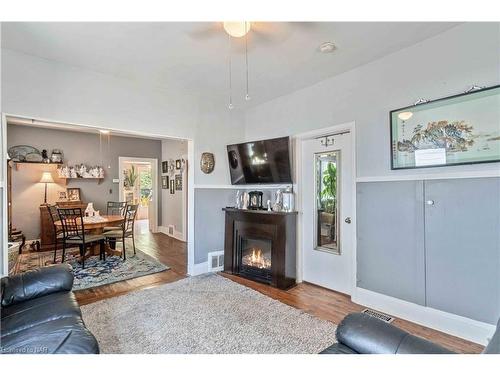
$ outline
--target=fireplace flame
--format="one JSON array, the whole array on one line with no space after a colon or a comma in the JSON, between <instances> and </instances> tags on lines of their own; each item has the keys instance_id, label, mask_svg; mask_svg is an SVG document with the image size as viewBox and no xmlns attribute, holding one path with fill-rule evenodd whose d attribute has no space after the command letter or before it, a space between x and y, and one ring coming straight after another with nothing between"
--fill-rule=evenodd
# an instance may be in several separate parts
<instances>
[{"instance_id":1,"label":"fireplace flame","mask_svg":"<svg viewBox=\"0 0 500 375\"><path fill-rule=\"evenodd\" d=\"M257 248L252 248L252 253L243 257L243 263L250 266L259 268L263 269L264 268L270 268L271 266L271 261L270 259L265 257L261 249Z\"/></svg>"}]
</instances>

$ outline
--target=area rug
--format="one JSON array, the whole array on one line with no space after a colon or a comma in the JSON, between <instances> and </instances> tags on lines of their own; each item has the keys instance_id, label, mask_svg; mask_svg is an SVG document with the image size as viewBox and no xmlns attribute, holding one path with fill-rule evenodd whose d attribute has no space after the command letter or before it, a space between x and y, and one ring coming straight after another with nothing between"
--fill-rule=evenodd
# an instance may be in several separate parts
<instances>
[{"instance_id":1,"label":"area rug","mask_svg":"<svg viewBox=\"0 0 500 375\"><path fill-rule=\"evenodd\" d=\"M113 283L164 271L169 269L169 267L161 263L138 249L136 255L127 251L127 258L125 261L119 256L107 256L105 261L100 260L98 256L92 256L85 260L85 267L83 270L79 261L79 253L78 249L74 249L67 251L65 263L72 265L75 278L73 288L74 291L86 289ZM15 274L42 267L53 265L54 251L49 251L45 252L29 253L20 255L16 264L12 273ZM58 255L56 259L56 263L61 263L61 258L62 254L58 250Z\"/></svg>"},{"instance_id":2,"label":"area rug","mask_svg":"<svg viewBox=\"0 0 500 375\"><path fill-rule=\"evenodd\" d=\"M318 353L335 342L336 324L319 319L299 310L272 299L258 292L216 274L208 274L188 278L175 282L82 306L83 319L90 330L96 337L102 353L126 353L130 354L153 353L222 353L226 354L245 353Z\"/></svg>"}]
</instances>

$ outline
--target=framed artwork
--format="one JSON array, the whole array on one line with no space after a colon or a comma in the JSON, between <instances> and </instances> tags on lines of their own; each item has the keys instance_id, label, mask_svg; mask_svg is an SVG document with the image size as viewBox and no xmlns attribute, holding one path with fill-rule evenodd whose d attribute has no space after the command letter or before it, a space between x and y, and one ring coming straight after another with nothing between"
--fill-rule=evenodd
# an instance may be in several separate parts
<instances>
[{"instance_id":1,"label":"framed artwork","mask_svg":"<svg viewBox=\"0 0 500 375\"><path fill-rule=\"evenodd\" d=\"M406 169L495 162L500 161L500 85L431 101L425 103L390 111L391 159L391 169Z\"/></svg>"},{"instance_id":2,"label":"framed artwork","mask_svg":"<svg viewBox=\"0 0 500 375\"><path fill-rule=\"evenodd\" d=\"M76 201L80 201L80 188L67 188L67 192L66 190L67 196L67 200L71 202Z\"/></svg>"},{"instance_id":3,"label":"framed artwork","mask_svg":"<svg viewBox=\"0 0 500 375\"><path fill-rule=\"evenodd\" d=\"M176 161L175 159L175 168L176 170L180 170L181 168L181 159L177 159Z\"/></svg>"},{"instance_id":4,"label":"framed artwork","mask_svg":"<svg viewBox=\"0 0 500 375\"><path fill-rule=\"evenodd\" d=\"M162 189L169 189L169 177L167 176L162 176Z\"/></svg>"},{"instance_id":5,"label":"framed artwork","mask_svg":"<svg viewBox=\"0 0 500 375\"><path fill-rule=\"evenodd\" d=\"M168 173L169 170L168 165L168 161L162 161L162 173Z\"/></svg>"},{"instance_id":6,"label":"framed artwork","mask_svg":"<svg viewBox=\"0 0 500 375\"><path fill-rule=\"evenodd\" d=\"M175 191L174 180L170 180L170 194L175 194Z\"/></svg>"},{"instance_id":7,"label":"framed artwork","mask_svg":"<svg viewBox=\"0 0 500 375\"><path fill-rule=\"evenodd\" d=\"M178 174L179 175L175 175L175 190L178 191L182 191L182 175Z\"/></svg>"},{"instance_id":8,"label":"framed artwork","mask_svg":"<svg viewBox=\"0 0 500 375\"><path fill-rule=\"evenodd\" d=\"M59 191L59 201L66 201L67 199L67 192L65 191Z\"/></svg>"}]
</instances>

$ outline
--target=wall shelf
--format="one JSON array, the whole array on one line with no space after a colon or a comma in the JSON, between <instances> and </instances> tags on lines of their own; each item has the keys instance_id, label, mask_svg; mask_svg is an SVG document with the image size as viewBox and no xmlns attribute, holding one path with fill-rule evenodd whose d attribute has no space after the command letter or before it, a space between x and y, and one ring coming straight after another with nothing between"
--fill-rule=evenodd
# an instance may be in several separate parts
<instances>
[{"instance_id":1,"label":"wall shelf","mask_svg":"<svg viewBox=\"0 0 500 375\"><path fill-rule=\"evenodd\" d=\"M43 162L39 162L21 161L11 161L14 165L15 170L19 170L18 169L19 164L23 164L40 165L61 165L64 163L62 162L48 162L50 163Z\"/></svg>"},{"instance_id":2,"label":"wall shelf","mask_svg":"<svg viewBox=\"0 0 500 375\"><path fill-rule=\"evenodd\" d=\"M101 182L105 179L102 177L57 177L58 179L62 181L65 186L67 185L69 179L70 180L96 180L97 182L97 184L101 184Z\"/></svg>"}]
</instances>

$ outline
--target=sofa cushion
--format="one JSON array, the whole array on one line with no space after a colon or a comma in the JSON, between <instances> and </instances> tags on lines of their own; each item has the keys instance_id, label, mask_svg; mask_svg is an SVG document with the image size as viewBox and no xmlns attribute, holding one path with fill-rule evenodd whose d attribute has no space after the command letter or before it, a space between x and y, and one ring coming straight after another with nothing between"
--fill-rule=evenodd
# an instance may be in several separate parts
<instances>
[{"instance_id":1,"label":"sofa cushion","mask_svg":"<svg viewBox=\"0 0 500 375\"><path fill-rule=\"evenodd\" d=\"M2 339L6 336L46 322L62 318L71 317L81 318L81 312L78 304L72 292L59 292L23 302L3 308L1 316L1 333Z\"/></svg>"},{"instance_id":2,"label":"sofa cushion","mask_svg":"<svg viewBox=\"0 0 500 375\"><path fill-rule=\"evenodd\" d=\"M94 337L86 328L80 317L67 317L45 322L3 337L1 341L1 353L22 354L60 354L99 353L98 343Z\"/></svg>"}]
</instances>

